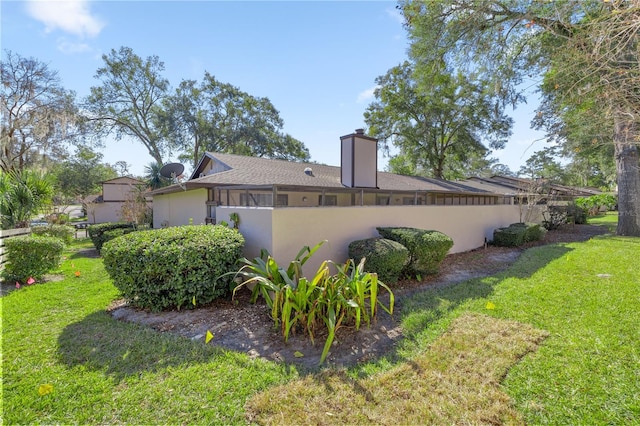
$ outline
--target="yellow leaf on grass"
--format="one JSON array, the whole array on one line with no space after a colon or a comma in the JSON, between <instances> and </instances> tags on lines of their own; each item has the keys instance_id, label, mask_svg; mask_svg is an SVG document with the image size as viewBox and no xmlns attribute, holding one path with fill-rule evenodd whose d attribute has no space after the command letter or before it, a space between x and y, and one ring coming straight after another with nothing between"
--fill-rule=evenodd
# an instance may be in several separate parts
<instances>
[{"instance_id":1,"label":"yellow leaf on grass","mask_svg":"<svg viewBox=\"0 0 640 426\"><path fill-rule=\"evenodd\" d=\"M490 310L494 310L496 307L497 306L493 303L489 301L486 305L486 309Z\"/></svg>"},{"instance_id":2,"label":"yellow leaf on grass","mask_svg":"<svg viewBox=\"0 0 640 426\"><path fill-rule=\"evenodd\" d=\"M41 396L47 395L53 391L53 385L49 384L43 384L38 387L38 394Z\"/></svg>"},{"instance_id":3,"label":"yellow leaf on grass","mask_svg":"<svg viewBox=\"0 0 640 426\"><path fill-rule=\"evenodd\" d=\"M299 351L295 351L294 354L295 357L297 358L304 357L304 354Z\"/></svg>"},{"instance_id":4,"label":"yellow leaf on grass","mask_svg":"<svg viewBox=\"0 0 640 426\"><path fill-rule=\"evenodd\" d=\"M208 330L207 330L205 339L205 343L208 343L213 339L214 335Z\"/></svg>"}]
</instances>

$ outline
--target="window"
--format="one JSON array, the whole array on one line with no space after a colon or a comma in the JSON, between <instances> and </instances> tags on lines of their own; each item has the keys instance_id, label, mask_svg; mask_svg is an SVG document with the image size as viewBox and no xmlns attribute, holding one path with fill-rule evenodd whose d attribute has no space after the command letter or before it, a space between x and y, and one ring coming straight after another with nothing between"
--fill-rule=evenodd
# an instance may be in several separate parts
<instances>
[{"instance_id":1,"label":"window","mask_svg":"<svg viewBox=\"0 0 640 426\"><path fill-rule=\"evenodd\" d=\"M324 206L337 206L337 195L324 195ZM318 199L318 205L321 206L323 205L322 200L323 196L319 194Z\"/></svg>"},{"instance_id":2,"label":"window","mask_svg":"<svg viewBox=\"0 0 640 426\"><path fill-rule=\"evenodd\" d=\"M390 196L384 195L377 195L376 198L376 205L389 205L390 203Z\"/></svg>"},{"instance_id":3,"label":"window","mask_svg":"<svg viewBox=\"0 0 640 426\"><path fill-rule=\"evenodd\" d=\"M273 194L269 193L240 193L240 206L254 206L273 207ZM277 206L288 206L288 194L277 194ZM247 201L247 195L248 197L248 204Z\"/></svg>"}]
</instances>

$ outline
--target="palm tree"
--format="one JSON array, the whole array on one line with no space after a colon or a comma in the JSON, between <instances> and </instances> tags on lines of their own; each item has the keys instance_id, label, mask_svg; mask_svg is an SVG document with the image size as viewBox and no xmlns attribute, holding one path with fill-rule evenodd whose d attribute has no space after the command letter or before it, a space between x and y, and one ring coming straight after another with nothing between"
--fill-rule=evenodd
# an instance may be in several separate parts
<instances>
[{"instance_id":1,"label":"palm tree","mask_svg":"<svg viewBox=\"0 0 640 426\"><path fill-rule=\"evenodd\" d=\"M167 186L171 184L171 180L160 175L160 170L163 165L157 162L152 162L145 166L145 173L144 177L149 187L153 190Z\"/></svg>"},{"instance_id":2,"label":"palm tree","mask_svg":"<svg viewBox=\"0 0 640 426\"><path fill-rule=\"evenodd\" d=\"M0 222L2 229L8 229L26 227L34 214L38 213L43 207L51 203L54 193L53 184L51 176L30 170L0 172Z\"/></svg>"}]
</instances>

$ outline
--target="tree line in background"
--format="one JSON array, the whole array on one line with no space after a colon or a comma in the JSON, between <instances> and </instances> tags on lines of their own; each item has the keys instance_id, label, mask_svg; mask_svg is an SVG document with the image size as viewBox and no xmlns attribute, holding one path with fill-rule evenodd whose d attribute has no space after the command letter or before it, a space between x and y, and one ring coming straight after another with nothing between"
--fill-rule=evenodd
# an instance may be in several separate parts
<instances>
[{"instance_id":1,"label":"tree line in background","mask_svg":"<svg viewBox=\"0 0 640 426\"><path fill-rule=\"evenodd\" d=\"M523 82L539 78L540 106L531 126L547 132L550 145L534 154L517 173L530 178L542 177L566 184L613 189L617 184L620 214L618 234L640 235L640 180L638 146L639 73L638 36L640 1L596 0L557 2L531 2L523 0L401 0L398 6L404 17L410 41L409 58L376 80L375 100L363 114L371 136L378 137L388 155L392 145L399 151L389 161L390 172L454 179L471 175L516 174L490 156L494 150L503 148L512 131L512 120L504 110L526 100L522 88ZM88 190L72 183L74 173L86 173L88 163L102 160L90 147L110 135L119 140L126 137L144 144L154 161L147 170L153 185L163 185L157 171L172 152L194 165L206 150L292 160L309 160L309 152L302 142L283 132L283 121L269 99L255 97L206 73L201 81L183 80L174 90L163 75L164 65L156 55L143 59L126 46L103 55L104 65L96 71L97 86L91 87L89 97L77 103L74 93L63 89L57 74L38 61L7 52L2 64L2 147L0 167L5 171L57 164L59 186L79 195ZM75 145L78 150L74 159L64 161L66 149ZM95 173L103 178L115 170L109 167Z\"/></svg>"},{"instance_id":2,"label":"tree line in background","mask_svg":"<svg viewBox=\"0 0 640 426\"><path fill-rule=\"evenodd\" d=\"M380 138L386 146L394 145L400 152L389 161L392 171L442 178L456 178L470 172L491 171L491 167L509 171L489 157L491 150L501 148L511 132L511 120L504 115L504 108L526 101L522 84L538 79L542 101L531 126L547 133L549 146L533 155L518 173L530 177L543 177L574 185L591 185L612 189L616 184L620 201L617 234L640 236L640 160L638 148L640 139L640 0L531 1L527 0L400 0L398 7L403 15L410 42L409 59L377 79L376 100L368 107L365 117L371 134ZM558 157L564 157L568 163L561 164Z\"/></svg>"}]
</instances>

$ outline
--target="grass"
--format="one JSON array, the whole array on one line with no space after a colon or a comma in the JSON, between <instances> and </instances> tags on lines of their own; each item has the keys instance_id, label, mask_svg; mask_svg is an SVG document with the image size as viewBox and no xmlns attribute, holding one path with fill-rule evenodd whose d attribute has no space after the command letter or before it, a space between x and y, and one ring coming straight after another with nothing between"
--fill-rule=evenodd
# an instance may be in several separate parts
<instances>
[{"instance_id":1,"label":"grass","mask_svg":"<svg viewBox=\"0 0 640 426\"><path fill-rule=\"evenodd\" d=\"M582 243L560 244L529 249L509 269L497 275L420 293L404 302L402 322L407 338L390 357L346 370L324 372L300 377L294 368L229 351L112 319L104 310L117 295L100 261L69 253L61 268L64 280L25 287L2 298L2 332L3 422L20 423L245 424L247 412L253 421L288 423L394 423L401 421L423 423L640 424L640 268L636 267L640 246L640 239L606 236ZM38 389L49 383L51 392L40 396ZM88 247L86 242L75 245L74 250Z\"/></svg>"}]
</instances>

